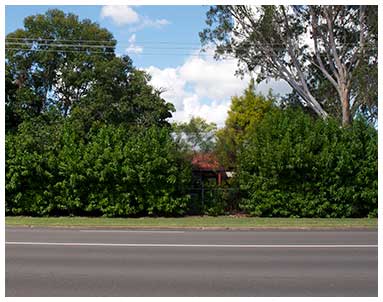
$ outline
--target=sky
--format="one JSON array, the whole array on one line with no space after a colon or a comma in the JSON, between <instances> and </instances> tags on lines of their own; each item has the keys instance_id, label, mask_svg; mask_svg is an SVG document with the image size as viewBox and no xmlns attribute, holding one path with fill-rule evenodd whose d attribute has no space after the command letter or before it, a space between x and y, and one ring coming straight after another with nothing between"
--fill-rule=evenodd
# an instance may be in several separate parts
<instances>
[{"instance_id":1,"label":"sky","mask_svg":"<svg viewBox=\"0 0 383 302\"><path fill-rule=\"evenodd\" d=\"M236 60L222 60L218 61L213 58L213 48L204 53L200 53L201 45L198 34L206 27L205 20L209 6L194 5L190 6L129 6L125 5L115 6L26 6L19 6L5 5L5 33L7 34L19 28L23 28L23 19L29 15L42 14L49 9L55 8L78 15L80 19L89 19L110 31L117 41L116 54L121 55L129 55L132 59L135 66L148 72L152 78L149 84L164 91L162 96L165 100L174 104L176 109L171 120L185 122L195 115L215 123L221 128L224 124L232 95L241 95L251 79L248 75L242 79L234 75L237 68ZM267 94L270 88L279 95L283 95L291 90L285 82L272 80L260 83L257 88L259 93Z\"/></svg>"}]
</instances>

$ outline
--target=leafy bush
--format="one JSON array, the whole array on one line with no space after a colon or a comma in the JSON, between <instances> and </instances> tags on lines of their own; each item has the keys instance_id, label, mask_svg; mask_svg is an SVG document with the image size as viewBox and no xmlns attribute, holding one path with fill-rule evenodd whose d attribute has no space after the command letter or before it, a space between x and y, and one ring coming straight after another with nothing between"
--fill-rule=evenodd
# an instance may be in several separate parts
<instances>
[{"instance_id":1,"label":"leafy bush","mask_svg":"<svg viewBox=\"0 0 383 302\"><path fill-rule=\"evenodd\" d=\"M118 216L147 215L182 215L188 210L190 198L186 189L190 181L190 168L178 152L167 128L150 128L130 130L121 126L102 126L89 132L87 141L78 135L76 130L70 123L65 123L59 128L41 124L36 123L22 123L17 134L8 134L6 138L6 213L12 215L95 215Z\"/></svg>"},{"instance_id":2,"label":"leafy bush","mask_svg":"<svg viewBox=\"0 0 383 302\"><path fill-rule=\"evenodd\" d=\"M60 128L58 124L46 125L42 119L38 118L27 122L23 122L20 126L17 134L8 133L5 140L6 154L6 214L25 215L30 215L37 213L44 215L51 212L53 194L52 190L56 180L55 170L57 165L56 152L57 142L56 138Z\"/></svg>"},{"instance_id":3,"label":"leafy bush","mask_svg":"<svg viewBox=\"0 0 383 302\"><path fill-rule=\"evenodd\" d=\"M89 200L88 211L99 210L104 214L111 216L144 215L183 215L187 209L189 198L185 189L190 180L190 169L177 153L173 142L167 129L150 128L136 133L127 132L122 128L104 127L92 137L85 151L84 159L87 176L91 181Z\"/></svg>"},{"instance_id":4,"label":"leafy bush","mask_svg":"<svg viewBox=\"0 0 383 302\"><path fill-rule=\"evenodd\" d=\"M304 217L355 217L376 216L378 192L377 185L377 131L361 119L356 119L352 127L346 128L339 127L338 123L330 119L326 121L313 119L299 110L290 109L273 111L267 114L261 123L249 131L239 156L239 180L244 197L241 203L242 209L255 216Z\"/></svg>"}]
</instances>

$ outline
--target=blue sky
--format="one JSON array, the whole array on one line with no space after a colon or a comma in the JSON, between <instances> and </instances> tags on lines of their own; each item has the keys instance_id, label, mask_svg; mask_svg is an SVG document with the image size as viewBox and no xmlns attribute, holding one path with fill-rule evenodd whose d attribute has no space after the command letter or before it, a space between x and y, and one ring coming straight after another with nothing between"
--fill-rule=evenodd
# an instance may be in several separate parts
<instances>
[{"instance_id":1,"label":"blue sky","mask_svg":"<svg viewBox=\"0 0 383 302\"><path fill-rule=\"evenodd\" d=\"M126 53L125 50L129 45L129 39L134 33L136 37L136 44L144 48L145 52L141 54L130 54L136 66L145 68L154 65L161 68L177 66L183 62L185 58L185 54L189 53L200 46L198 34L204 27L205 23L205 16L208 6L132 6L132 8L138 15L146 17L151 20L165 19L170 23L157 28L148 26L144 28L135 30L137 23L129 24L123 24L119 26L109 17L101 17L102 6L14 6L6 5L6 34L13 31L18 28L22 28L24 18L30 15L45 13L49 9L56 8L62 10L67 13L71 12L77 15L82 19L88 18L95 22L99 23L101 27L107 28L114 36L118 42L116 50L119 53ZM155 55L156 52L160 52L160 55ZM174 47L178 49L167 49Z\"/></svg>"},{"instance_id":2,"label":"blue sky","mask_svg":"<svg viewBox=\"0 0 383 302\"><path fill-rule=\"evenodd\" d=\"M215 122L219 126L223 126L230 104L230 98L234 95L239 95L249 83L249 77L241 79L234 76L237 62L233 60L215 61L212 56L212 51L205 54L199 55L200 43L198 33L205 28L205 18L208 6L82 6L17 6L7 5L5 11L5 30L6 34L23 27L23 20L26 16L45 13L49 9L55 8L78 15L82 19L88 18L110 31L117 41L116 54L128 54L133 60L135 66L145 70L152 75L151 85L165 90L162 96L168 101L174 103L177 110L173 119L179 121L187 121L193 116L200 116L211 122ZM276 92L282 94L289 90L286 84L279 82L272 81L268 83L261 83L257 90L266 94L270 87Z\"/></svg>"}]
</instances>

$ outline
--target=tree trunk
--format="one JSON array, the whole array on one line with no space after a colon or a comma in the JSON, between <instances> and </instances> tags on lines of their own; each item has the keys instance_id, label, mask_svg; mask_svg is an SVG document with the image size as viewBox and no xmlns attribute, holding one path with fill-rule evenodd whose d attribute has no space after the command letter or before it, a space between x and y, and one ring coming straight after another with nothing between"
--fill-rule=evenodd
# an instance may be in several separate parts
<instances>
[{"instance_id":1,"label":"tree trunk","mask_svg":"<svg viewBox=\"0 0 383 302\"><path fill-rule=\"evenodd\" d=\"M310 92L310 91L307 90L307 98L305 98L309 100L309 106L323 119L327 119L328 117L328 113L324 110L320 104Z\"/></svg>"},{"instance_id":2,"label":"tree trunk","mask_svg":"<svg viewBox=\"0 0 383 302\"><path fill-rule=\"evenodd\" d=\"M351 117L351 113L349 95L349 89L346 87L340 87L340 95L342 107L342 125L343 127L347 127L351 125L352 120Z\"/></svg>"}]
</instances>

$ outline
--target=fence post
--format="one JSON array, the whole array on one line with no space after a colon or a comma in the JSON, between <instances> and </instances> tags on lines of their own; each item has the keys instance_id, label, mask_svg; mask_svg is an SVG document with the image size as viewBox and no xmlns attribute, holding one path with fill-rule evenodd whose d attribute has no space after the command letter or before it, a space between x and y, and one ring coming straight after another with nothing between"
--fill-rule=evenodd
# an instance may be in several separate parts
<instances>
[{"instance_id":1,"label":"fence post","mask_svg":"<svg viewBox=\"0 0 383 302\"><path fill-rule=\"evenodd\" d=\"M202 176L201 178L201 195L202 209L202 213L204 209L204 182Z\"/></svg>"}]
</instances>

